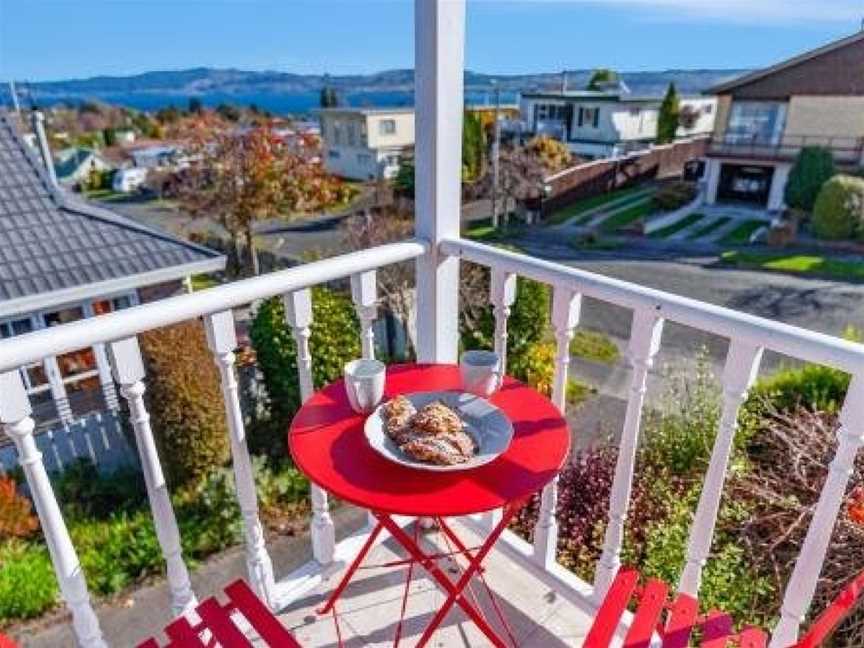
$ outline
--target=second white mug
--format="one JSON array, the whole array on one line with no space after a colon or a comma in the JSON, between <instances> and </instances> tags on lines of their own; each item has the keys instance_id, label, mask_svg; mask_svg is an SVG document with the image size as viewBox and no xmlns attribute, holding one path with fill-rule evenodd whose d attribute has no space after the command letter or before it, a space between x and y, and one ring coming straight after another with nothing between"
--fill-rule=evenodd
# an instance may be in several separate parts
<instances>
[{"instance_id":1,"label":"second white mug","mask_svg":"<svg viewBox=\"0 0 864 648\"><path fill-rule=\"evenodd\" d=\"M500 358L494 351L473 350L462 353L460 364L460 373L463 390L476 395L484 397L490 396L499 389L503 378L503 371Z\"/></svg>"}]
</instances>

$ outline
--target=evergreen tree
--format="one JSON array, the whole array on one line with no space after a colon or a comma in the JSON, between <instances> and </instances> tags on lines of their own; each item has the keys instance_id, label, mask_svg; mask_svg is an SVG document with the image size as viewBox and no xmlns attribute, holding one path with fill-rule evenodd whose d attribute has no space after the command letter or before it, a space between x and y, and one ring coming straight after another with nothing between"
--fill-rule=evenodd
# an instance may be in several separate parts
<instances>
[{"instance_id":1,"label":"evergreen tree","mask_svg":"<svg viewBox=\"0 0 864 648\"><path fill-rule=\"evenodd\" d=\"M813 210L818 196L824 184L835 175L836 169L831 151L823 147L804 147L799 153L789 173L784 196L787 206L809 212Z\"/></svg>"},{"instance_id":2,"label":"evergreen tree","mask_svg":"<svg viewBox=\"0 0 864 648\"><path fill-rule=\"evenodd\" d=\"M658 119L657 136L656 140L658 144L672 143L675 139L679 124L680 116L680 99L673 81L669 86L660 108Z\"/></svg>"},{"instance_id":3,"label":"evergreen tree","mask_svg":"<svg viewBox=\"0 0 864 648\"><path fill-rule=\"evenodd\" d=\"M485 149L485 135L481 118L478 113L466 110L464 114L463 127L463 145L462 150L463 180L470 181L477 179L482 174Z\"/></svg>"},{"instance_id":4,"label":"evergreen tree","mask_svg":"<svg viewBox=\"0 0 864 648\"><path fill-rule=\"evenodd\" d=\"M203 105L201 99L197 97L191 97L188 102L188 112L192 114L197 114L201 113L203 109Z\"/></svg>"},{"instance_id":5,"label":"evergreen tree","mask_svg":"<svg viewBox=\"0 0 864 648\"><path fill-rule=\"evenodd\" d=\"M338 107L338 98L336 94L335 89L329 86L325 86L321 88L320 99L320 108L333 108Z\"/></svg>"},{"instance_id":6,"label":"evergreen tree","mask_svg":"<svg viewBox=\"0 0 864 648\"><path fill-rule=\"evenodd\" d=\"M600 90L602 85L605 84L615 83L619 81L619 76L617 72L611 69L605 68L599 68L594 71L590 79L586 89L589 90Z\"/></svg>"}]
</instances>

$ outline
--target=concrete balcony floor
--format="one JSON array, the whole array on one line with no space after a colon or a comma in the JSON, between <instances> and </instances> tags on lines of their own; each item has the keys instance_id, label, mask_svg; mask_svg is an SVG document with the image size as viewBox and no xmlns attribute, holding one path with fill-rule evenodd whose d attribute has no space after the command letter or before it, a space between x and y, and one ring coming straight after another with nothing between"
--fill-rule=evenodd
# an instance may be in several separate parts
<instances>
[{"instance_id":1,"label":"concrete balcony floor","mask_svg":"<svg viewBox=\"0 0 864 648\"><path fill-rule=\"evenodd\" d=\"M486 557L484 576L509 624L518 647L549 648L580 646L591 623L590 606L581 608L562 597L555 589L496 548ZM383 563L404 559L408 555L391 537L373 548L365 562L369 567L359 569L337 605L337 610L343 644L351 648L392 646L398 622L408 570L407 566L381 567ZM336 647L338 643L333 615L320 616L315 613L345 571L344 565L330 575L314 590L285 609L279 616L305 648ZM414 566L399 646L414 646L445 599L445 594L420 566ZM488 646L492 644L458 606L454 606L428 645L447 648ZM471 587L473 594L490 625L506 640L506 633L480 579L476 577ZM421 533L421 545L428 553L450 551L437 529ZM454 529L468 547L479 546L481 539L464 525L455 524ZM438 563L453 580L459 577L452 558L443 558ZM467 561L459 557L463 569Z\"/></svg>"}]
</instances>

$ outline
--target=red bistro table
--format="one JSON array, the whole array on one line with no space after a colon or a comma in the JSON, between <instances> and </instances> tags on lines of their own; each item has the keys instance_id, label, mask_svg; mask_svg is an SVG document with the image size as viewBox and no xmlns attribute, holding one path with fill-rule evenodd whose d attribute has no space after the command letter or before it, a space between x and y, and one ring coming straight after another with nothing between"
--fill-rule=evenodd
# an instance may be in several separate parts
<instances>
[{"instance_id":1,"label":"red bistro table","mask_svg":"<svg viewBox=\"0 0 864 648\"><path fill-rule=\"evenodd\" d=\"M368 445L363 431L365 417L354 412L347 401L343 381L336 381L315 394L300 408L291 425L288 438L290 451L297 466L317 485L346 501L370 510L378 522L361 550L320 612L329 612L383 529L387 530L410 554L408 582L415 562L420 563L449 596L423 633L418 646L424 646L455 603L460 606L497 647L506 645L462 592L476 573L483 579L481 564L515 514L533 494L539 491L560 472L570 449L570 435L565 421L553 403L533 389L507 376L500 390L489 399L511 419L515 432L508 450L491 463L471 470L451 472L432 472L409 468L383 458ZM387 367L385 399L412 392L460 390L459 367L455 365L396 365ZM430 555L420 548L417 541L392 520L393 515L433 518L445 536L470 563L455 584L436 563L452 553ZM485 512L503 508L502 518L479 548L467 549L444 518Z\"/></svg>"}]
</instances>

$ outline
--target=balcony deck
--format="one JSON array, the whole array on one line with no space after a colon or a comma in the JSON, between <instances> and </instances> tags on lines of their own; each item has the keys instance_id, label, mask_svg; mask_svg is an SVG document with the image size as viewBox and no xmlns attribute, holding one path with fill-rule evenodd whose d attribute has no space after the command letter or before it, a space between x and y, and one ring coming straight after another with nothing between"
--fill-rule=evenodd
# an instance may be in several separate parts
<instances>
[{"instance_id":1,"label":"balcony deck","mask_svg":"<svg viewBox=\"0 0 864 648\"><path fill-rule=\"evenodd\" d=\"M494 592L518 645L524 648L550 648L581 646L591 620L591 607L586 602L582 607L562 597L550 582L515 562L502 550L494 550L485 561L487 583ZM360 569L337 605L343 643L348 648L392 646L401 607L407 573L407 567L376 567L384 563L407 558L404 551L392 538L376 546L365 563L369 568ZM341 565L317 588L288 607L280 615L280 620L293 631L304 648L325 648L339 645L332 615L319 616L315 613L344 572L345 566ZM414 567L400 644L407 647L415 645L445 596L420 567ZM492 644L457 607L452 610L430 644L435 646L476 648ZM506 633L480 581L476 578L472 586L473 593L490 625L505 639ZM422 533L421 545L433 551L448 551L437 530ZM481 539L464 525L456 525L456 531L472 546ZM438 563L455 578L457 569L449 558Z\"/></svg>"}]
</instances>

